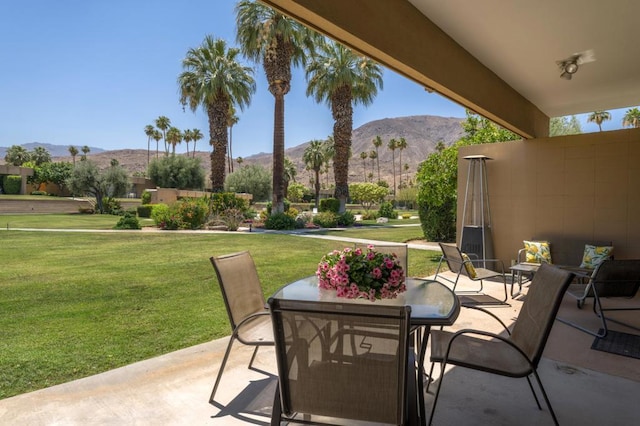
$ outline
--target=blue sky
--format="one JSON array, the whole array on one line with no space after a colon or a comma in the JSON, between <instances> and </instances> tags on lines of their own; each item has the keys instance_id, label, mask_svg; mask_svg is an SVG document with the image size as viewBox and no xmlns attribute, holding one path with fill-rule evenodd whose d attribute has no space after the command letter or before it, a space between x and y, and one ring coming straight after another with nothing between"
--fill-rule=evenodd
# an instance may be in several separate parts
<instances>
[{"instance_id":1,"label":"blue sky","mask_svg":"<svg viewBox=\"0 0 640 426\"><path fill-rule=\"evenodd\" d=\"M207 33L235 45L235 0L122 0L100 1L72 0L11 0L2 2L0 9L0 145L6 147L33 142L80 146L87 145L105 149L147 149L147 139L142 129L161 115L169 117L173 125L181 129L199 128L206 137L197 144L200 150L208 149L208 124L205 112L184 111L178 100L177 77L182 70L181 63L188 49L199 46ZM426 93L421 87L389 70L385 70L383 89L369 108L357 107L354 114L354 128L376 119L425 114L449 117L464 117L464 109L439 95ZM248 109L237 112L240 120L233 130L234 157L272 151L273 123L273 97L269 94L261 65L254 65L257 90ZM292 147L313 139L325 139L332 131L332 119L328 106L317 104L305 95L306 84L302 70L295 70L290 93L285 97L285 129L286 147ZM605 130L620 128L623 111L611 111L614 119L602 125ZM587 123L583 114L580 118L584 132L597 131L597 126ZM176 150L183 153L187 149L182 143Z\"/></svg>"}]
</instances>

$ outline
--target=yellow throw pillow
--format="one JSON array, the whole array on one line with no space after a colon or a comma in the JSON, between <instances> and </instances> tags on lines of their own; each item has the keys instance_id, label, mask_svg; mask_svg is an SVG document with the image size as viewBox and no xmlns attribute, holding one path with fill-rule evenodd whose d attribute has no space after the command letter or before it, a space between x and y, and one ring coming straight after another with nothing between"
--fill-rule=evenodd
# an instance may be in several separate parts
<instances>
[{"instance_id":1,"label":"yellow throw pillow","mask_svg":"<svg viewBox=\"0 0 640 426\"><path fill-rule=\"evenodd\" d=\"M614 247L612 246L597 246L586 244L585 247L582 262L580 268L594 269L603 261L608 259L612 256Z\"/></svg>"},{"instance_id":2,"label":"yellow throw pillow","mask_svg":"<svg viewBox=\"0 0 640 426\"><path fill-rule=\"evenodd\" d=\"M525 261L529 263L547 263L551 264L552 262L550 248L550 244L546 241L527 241L523 241L525 249L526 256Z\"/></svg>"},{"instance_id":3,"label":"yellow throw pillow","mask_svg":"<svg viewBox=\"0 0 640 426\"><path fill-rule=\"evenodd\" d=\"M462 253L462 257L464 261L464 266L468 276L473 279L477 277L477 273L468 255L464 253Z\"/></svg>"}]
</instances>

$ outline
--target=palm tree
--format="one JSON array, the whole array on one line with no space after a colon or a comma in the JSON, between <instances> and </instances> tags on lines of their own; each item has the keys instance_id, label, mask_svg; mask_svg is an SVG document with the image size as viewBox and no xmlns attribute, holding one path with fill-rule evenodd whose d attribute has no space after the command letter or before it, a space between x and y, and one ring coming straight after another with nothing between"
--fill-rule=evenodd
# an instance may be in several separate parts
<instances>
[{"instance_id":1,"label":"palm tree","mask_svg":"<svg viewBox=\"0 0 640 426\"><path fill-rule=\"evenodd\" d=\"M333 134L335 149L334 165L335 187L335 197L340 200L340 212L344 212L346 208L346 202L349 194L348 179L348 172L353 122L353 105L359 103L365 106L370 105L377 94L378 87L383 88L382 69L378 64L371 60L355 53L339 44L326 39L318 43L316 54L312 56L305 69L308 86L306 92L308 96L313 95L317 102L326 102L331 109L334 120Z\"/></svg>"},{"instance_id":2,"label":"palm tree","mask_svg":"<svg viewBox=\"0 0 640 426\"><path fill-rule=\"evenodd\" d=\"M90 152L90 148L86 145L84 145L81 149L82 153L83 151L83 155L81 159L82 160L86 160L86 158L89 152Z\"/></svg>"},{"instance_id":3,"label":"palm tree","mask_svg":"<svg viewBox=\"0 0 640 426\"><path fill-rule=\"evenodd\" d=\"M193 153L192 157L195 158L196 146L197 141L203 139L203 135L199 129L195 128L191 130L191 134L192 140L194 143L193 149Z\"/></svg>"},{"instance_id":4,"label":"palm tree","mask_svg":"<svg viewBox=\"0 0 640 426\"><path fill-rule=\"evenodd\" d=\"M167 132L166 137L167 142L171 145L172 149L172 155L175 155L176 145L182 142L183 136L181 131L177 128L173 126L169 128Z\"/></svg>"},{"instance_id":5,"label":"palm tree","mask_svg":"<svg viewBox=\"0 0 640 426\"><path fill-rule=\"evenodd\" d=\"M159 116L155 121L155 123L156 127L162 131L163 138L164 142L165 156L168 156L169 151L166 138L166 131L170 128L171 124L171 122L169 118L165 116Z\"/></svg>"},{"instance_id":6,"label":"palm tree","mask_svg":"<svg viewBox=\"0 0 640 426\"><path fill-rule=\"evenodd\" d=\"M297 175L297 170L296 166L293 161L289 158L285 156L284 167L284 174L283 178L285 194L288 194L288 186L291 181L295 182L295 179Z\"/></svg>"},{"instance_id":7,"label":"palm tree","mask_svg":"<svg viewBox=\"0 0 640 426\"><path fill-rule=\"evenodd\" d=\"M148 138L147 163L147 168L149 167L150 157L150 141L153 137L155 129L152 125L146 125L144 129L145 134Z\"/></svg>"},{"instance_id":8,"label":"palm tree","mask_svg":"<svg viewBox=\"0 0 640 426\"><path fill-rule=\"evenodd\" d=\"M395 197L396 191L396 184L395 163L395 151L397 148L398 141L393 138L389 140L388 145L388 149L391 150L392 154L392 162L393 184L393 193Z\"/></svg>"},{"instance_id":9,"label":"palm tree","mask_svg":"<svg viewBox=\"0 0 640 426\"><path fill-rule=\"evenodd\" d=\"M302 46L311 47L314 33L299 23L269 7L255 1L241 0L236 7L237 40L245 56L256 63L261 62L265 72L270 92L274 97L275 102L273 148L273 181L272 212L277 213L285 211L283 201L285 196L283 179L284 157L284 97L290 91L291 77L291 66L301 65L304 61L305 53Z\"/></svg>"},{"instance_id":10,"label":"palm tree","mask_svg":"<svg viewBox=\"0 0 640 426\"><path fill-rule=\"evenodd\" d=\"M76 157L79 152L77 148L75 146L71 145L68 149L69 152L72 157L73 165L75 166L76 161Z\"/></svg>"},{"instance_id":11,"label":"palm tree","mask_svg":"<svg viewBox=\"0 0 640 426\"><path fill-rule=\"evenodd\" d=\"M232 129L234 125L238 123L239 117L235 115L235 108L231 105L229 113L228 121L227 125L229 129L228 157L228 161L229 173L233 172L233 166L232 143Z\"/></svg>"},{"instance_id":12,"label":"palm tree","mask_svg":"<svg viewBox=\"0 0 640 426\"><path fill-rule=\"evenodd\" d=\"M323 141L313 139L304 151L303 156L303 160L308 169L314 171L315 175L314 185L315 191L315 208L318 209L319 205L320 181L320 172L326 160L326 147Z\"/></svg>"},{"instance_id":13,"label":"palm tree","mask_svg":"<svg viewBox=\"0 0 640 426\"><path fill-rule=\"evenodd\" d=\"M160 130L156 129L155 129L153 133L152 137L156 142L156 159L157 159L159 155L159 151L158 146L159 140L163 139L163 135Z\"/></svg>"},{"instance_id":14,"label":"palm tree","mask_svg":"<svg viewBox=\"0 0 640 426\"><path fill-rule=\"evenodd\" d=\"M597 124L599 128L600 131L602 131L602 123L605 121L611 120L611 115L609 112L605 111L595 111L588 116L587 121L588 122L593 122Z\"/></svg>"},{"instance_id":15,"label":"palm tree","mask_svg":"<svg viewBox=\"0 0 640 426\"><path fill-rule=\"evenodd\" d=\"M237 157L236 159L236 163L237 162L240 167L244 161L243 157Z\"/></svg>"},{"instance_id":16,"label":"palm tree","mask_svg":"<svg viewBox=\"0 0 640 426\"><path fill-rule=\"evenodd\" d=\"M400 185L402 185L402 151L408 147L407 143L404 137L402 137L397 141L396 148L399 149L399 165L400 181Z\"/></svg>"},{"instance_id":17,"label":"palm tree","mask_svg":"<svg viewBox=\"0 0 640 426\"><path fill-rule=\"evenodd\" d=\"M189 129L185 129L182 134L182 138L186 145L187 151L187 158L189 155L189 143L193 140L192 135L192 131Z\"/></svg>"},{"instance_id":18,"label":"palm tree","mask_svg":"<svg viewBox=\"0 0 640 426\"><path fill-rule=\"evenodd\" d=\"M363 161L363 168L364 182L368 182L367 181L366 159L368 158L368 154L365 150L360 153L360 157Z\"/></svg>"},{"instance_id":19,"label":"palm tree","mask_svg":"<svg viewBox=\"0 0 640 426\"><path fill-rule=\"evenodd\" d=\"M378 159L378 154L376 150L371 150L368 155L369 159L371 159L371 166L370 181L373 182L373 175L375 163L376 162L373 161Z\"/></svg>"},{"instance_id":20,"label":"palm tree","mask_svg":"<svg viewBox=\"0 0 640 426\"><path fill-rule=\"evenodd\" d=\"M378 183L380 180L380 172L379 159L379 155L378 148L382 146L383 142L381 137L379 135L374 138L372 142L375 148L377 165Z\"/></svg>"},{"instance_id":21,"label":"palm tree","mask_svg":"<svg viewBox=\"0 0 640 426\"><path fill-rule=\"evenodd\" d=\"M225 164L228 140L227 125L229 118L229 111L232 104L238 105L242 109L250 104L251 95L255 92L256 88L252 69L241 65L238 61L240 50L236 48L228 48L224 40L207 35L201 46L189 49L182 63L184 71L180 74L178 81L180 88L180 100L183 105L188 105L194 113L201 104L208 115L210 135L210 144L213 148L211 155L211 175L212 191L217 192L223 191L226 172Z\"/></svg>"},{"instance_id":22,"label":"palm tree","mask_svg":"<svg viewBox=\"0 0 640 426\"><path fill-rule=\"evenodd\" d=\"M636 107L630 109L626 111L624 118L623 116L622 125L625 127L629 127L640 128L640 110Z\"/></svg>"}]
</instances>

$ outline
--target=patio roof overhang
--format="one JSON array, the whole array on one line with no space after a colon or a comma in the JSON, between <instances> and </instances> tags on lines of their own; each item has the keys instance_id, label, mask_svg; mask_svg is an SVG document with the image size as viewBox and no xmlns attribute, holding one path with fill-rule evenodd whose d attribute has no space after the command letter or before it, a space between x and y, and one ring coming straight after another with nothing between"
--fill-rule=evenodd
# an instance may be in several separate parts
<instances>
[{"instance_id":1,"label":"patio roof overhang","mask_svg":"<svg viewBox=\"0 0 640 426\"><path fill-rule=\"evenodd\" d=\"M310 27L376 60L395 71L485 117L526 138L547 137L549 117L568 115L633 106L640 103L640 55L635 54L635 17L640 15L640 2L616 0L605 5L595 0L567 0L559 4L552 0L504 4L501 0L443 2L436 0L260 0ZM573 80L561 79L557 61L585 51L594 51L595 62L581 64Z\"/></svg>"}]
</instances>

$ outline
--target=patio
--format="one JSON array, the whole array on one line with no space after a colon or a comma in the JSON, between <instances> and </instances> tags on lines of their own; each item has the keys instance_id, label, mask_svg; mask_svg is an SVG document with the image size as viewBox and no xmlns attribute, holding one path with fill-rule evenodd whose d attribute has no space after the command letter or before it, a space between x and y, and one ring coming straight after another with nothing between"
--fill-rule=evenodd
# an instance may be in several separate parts
<instances>
[{"instance_id":1,"label":"patio","mask_svg":"<svg viewBox=\"0 0 640 426\"><path fill-rule=\"evenodd\" d=\"M254 366L267 374L246 369L252 348L235 345L216 398L221 405L215 407L206 403L227 342L224 338L79 380L0 401L0 424L59 425L115 424L165 425L170 424L269 425L276 371L273 350L269 348L260 350ZM635 403L640 373L637 359L591 350L593 337L556 321L539 368L539 372L561 424L592 424L625 425L634 423L640 415L640 408ZM433 424L514 425L552 424L548 411L539 411L524 380L504 378L459 368L448 370ZM577 310L574 298L565 296L559 315L596 328L598 321L590 309L590 301L585 309ZM494 321L467 310L462 312L454 328L471 327L499 331ZM511 306L489 308L508 324L516 317L522 301L508 299ZM502 286L489 284L489 294L498 296ZM636 333L612 323L611 329ZM428 411L433 397L431 393L425 397ZM625 319L633 318L633 313L626 313ZM632 302L638 304L638 295Z\"/></svg>"}]
</instances>

